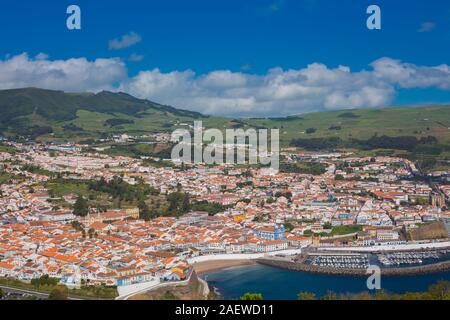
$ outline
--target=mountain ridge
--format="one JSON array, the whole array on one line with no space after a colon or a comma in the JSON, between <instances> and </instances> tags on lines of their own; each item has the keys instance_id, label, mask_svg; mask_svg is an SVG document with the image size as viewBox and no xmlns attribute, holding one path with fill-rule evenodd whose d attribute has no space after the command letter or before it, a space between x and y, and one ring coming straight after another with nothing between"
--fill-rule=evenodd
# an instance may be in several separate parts
<instances>
[{"instance_id":1,"label":"mountain ridge","mask_svg":"<svg viewBox=\"0 0 450 320\"><path fill-rule=\"evenodd\" d=\"M0 90L0 134L9 137L23 136L40 137L46 139L79 140L120 133L141 134L160 132L169 132L201 119L205 128L234 128L279 129L281 142L285 146L292 145L293 139L325 139L337 137L343 140L368 139L374 136L414 136L418 138L433 136L441 143L450 145L450 106L423 106L371 109L351 109L301 114L285 117L235 119L204 115L200 113L171 107L148 100L136 98L129 94L122 92L103 91L96 93L89 92L67 93L63 91L34 88Z\"/></svg>"},{"instance_id":2,"label":"mountain ridge","mask_svg":"<svg viewBox=\"0 0 450 320\"><path fill-rule=\"evenodd\" d=\"M32 87L25 88L0 90L0 122L8 121L16 117L26 116L35 113L53 120L74 120L77 110L84 109L88 111L110 113L116 112L133 115L148 109L155 109L174 113L179 112L195 117L202 116L200 113L179 109L153 102L149 100L137 98L123 92L102 91L97 93L86 92L74 93L68 93L63 91L43 89Z\"/></svg>"}]
</instances>

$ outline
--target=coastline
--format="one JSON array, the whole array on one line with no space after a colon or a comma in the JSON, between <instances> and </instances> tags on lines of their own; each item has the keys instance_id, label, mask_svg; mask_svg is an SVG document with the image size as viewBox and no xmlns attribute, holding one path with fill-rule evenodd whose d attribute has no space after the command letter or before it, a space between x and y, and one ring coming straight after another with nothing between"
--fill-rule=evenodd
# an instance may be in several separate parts
<instances>
[{"instance_id":1,"label":"coastline","mask_svg":"<svg viewBox=\"0 0 450 320\"><path fill-rule=\"evenodd\" d=\"M290 261L273 259L262 258L257 260L257 263L273 267L302 272L343 276L367 276L366 270L356 269L341 269L320 267L303 264ZM450 260L438 263L426 265L411 267L389 268L381 268L381 271L384 276L399 276L416 275L429 274L450 271Z\"/></svg>"},{"instance_id":2,"label":"coastline","mask_svg":"<svg viewBox=\"0 0 450 320\"><path fill-rule=\"evenodd\" d=\"M249 265L253 265L257 264L257 260L245 259L238 259L234 260L215 260L200 262L195 263L193 266L195 271L196 271L197 275L201 275L208 272L216 271L233 267L244 266Z\"/></svg>"}]
</instances>

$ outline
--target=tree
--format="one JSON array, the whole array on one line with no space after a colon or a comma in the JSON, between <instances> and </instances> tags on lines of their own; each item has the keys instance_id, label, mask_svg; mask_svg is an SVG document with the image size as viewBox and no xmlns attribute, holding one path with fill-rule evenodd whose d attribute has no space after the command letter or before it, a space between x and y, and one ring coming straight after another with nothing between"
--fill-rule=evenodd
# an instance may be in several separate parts
<instances>
[{"instance_id":1,"label":"tree","mask_svg":"<svg viewBox=\"0 0 450 320\"><path fill-rule=\"evenodd\" d=\"M72 228L78 231L83 231L84 229L84 228L83 224L78 221L75 220L71 222L71 224Z\"/></svg>"},{"instance_id":2,"label":"tree","mask_svg":"<svg viewBox=\"0 0 450 320\"><path fill-rule=\"evenodd\" d=\"M286 222L284 225L284 227L287 232L291 232L294 228L294 225L292 223Z\"/></svg>"},{"instance_id":3,"label":"tree","mask_svg":"<svg viewBox=\"0 0 450 320\"><path fill-rule=\"evenodd\" d=\"M337 293L336 293L332 291L328 291L325 295L321 297L321 300L338 300L338 298Z\"/></svg>"},{"instance_id":4,"label":"tree","mask_svg":"<svg viewBox=\"0 0 450 320\"><path fill-rule=\"evenodd\" d=\"M254 300L263 300L263 298L262 294L258 293L245 293L244 295L240 297L240 300L249 300L247 301Z\"/></svg>"},{"instance_id":5,"label":"tree","mask_svg":"<svg viewBox=\"0 0 450 320\"><path fill-rule=\"evenodd\" d=\"M68 291L67 287L63 286L59 286L57 287L51 291L48 297L48 300L68 300Z\"/></svg>"},{"instance_id":6,"label":"tree","mask_svg":"<svg viewBox=\"0 0 450 320\"><path fill-rule=\"evenodd\" d=\"M39 278L36 278L31 280L31 284L37 289L38 289L42 286L55 286L57 285L59 281L57 278L53 278L48 275L44 275Z\"/></svg>"},{"instance_id":7,"label":"tree","mask_svg":"<svg viewBox=\"0 0 450 320\"><path fill-rule=\"evenodd\" d=\"M328 230L332 229L332 224L330 222L326 222L325 224L324 222L323 228Z\"/></svg>"},{"instance_id":8,"label":"tree","mask_svg":"<svg viewBox=\"0 0 450 320\"><path fill-rule=\"evenodd\" d=\"M86 200L83 196L79 195L75 204L74 203L73 213L74 215L83 217L87 216L89 212L89 208L88 204Z\"/></svg>"},{"instance_id":9,"label":"tree","mask_svg":"<svg viewBox=\"0 0 450 320\"><path fill-rule=\"evenodd\" d=\"M317 299L315 294L311 292L300 292L298 295L298 300L305 300L303 301L310 300L315 300Z\"/></svg>"},{"instance_id":10,"label":"tree","mask_svg":"<svg viewBox=\"0 0 450 320\"><path fill-rule=\"evenodd\" d=\"M150 221L152 218L152 213L150 209L144 200L140 200L142 201L139 201L138 206L140 212L139 216L141 220L142 219L146 221Z\"/></svg>"},{"instance_id":11,"label":"tree","mask_svg":"<svg viewBox=\"0 0 450 320\"><path fill-rule=\"evenodd\" d=\"M439 281L439 282L430 286L428 290L427 294L431 300L446 300L450 299L450 282L448 281Z\"/></svg>"},{"instance_id":12,"label":"tree","mask_svg":"<svg viewBox=\"0 0 450 320\"><path fill-rule=\"evenodd\" d=\"M91 227L88 231L89 238L94 238L95 234L95 230L92 228Z\"/></svg>"},{"instance_id":13,"label":"tree","mask_svg":"<svg viewBox=\"0 0 450 320\"><path fill-rule=\"evenodd\" d=\"M174 192L167 196L167 200L169 204L168 209L168 215L177 217L182 215L190 211L190 205L189 196L187 193L179 192Z\"/></svg>"},{"instance_id":14,"label":"tree","mask_svg":"<svg viewBox=\"0 0 450 320\"><path fill-rule=\"evenodd\" d=\"M284 197L288 199L289 200L293 199L292 198L292 193L290 192L276 192L275 197L277 198Z\"/></svg>"},{"instance_id":15,"label":"tree","mask_svg":"<svg viewBox=\"0 0 450 320\"><path fill-rule=\"evenodd\" d=\"M161 294L160 300L180 300L180 298L170 291L167 290L162 296Z\"/></svg>"}]
</instances>

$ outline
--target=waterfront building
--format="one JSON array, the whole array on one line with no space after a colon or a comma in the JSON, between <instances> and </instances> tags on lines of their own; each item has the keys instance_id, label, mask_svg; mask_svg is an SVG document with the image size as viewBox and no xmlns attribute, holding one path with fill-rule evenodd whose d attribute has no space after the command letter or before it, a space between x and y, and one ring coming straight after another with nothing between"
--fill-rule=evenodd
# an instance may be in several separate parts
<instances>
[{"instance_id":1,"label":"waterfront building","mask_svg":"<svg viewBox=\"0 0 450 320\"><path fill-rule=\"evenodd\" d=\"M259 227L255 229L254 228L254 233L257 238L273 241L271 240L284 240L285 238L285 229L283 225L276 225L272 228L268 227Z\"/></svg>"}]
</instances>

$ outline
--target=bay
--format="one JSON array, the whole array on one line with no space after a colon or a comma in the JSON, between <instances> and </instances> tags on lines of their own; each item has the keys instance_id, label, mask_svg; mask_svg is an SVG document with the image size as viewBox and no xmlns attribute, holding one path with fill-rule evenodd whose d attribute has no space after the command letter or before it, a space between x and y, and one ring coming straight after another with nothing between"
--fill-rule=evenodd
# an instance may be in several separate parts
<instances>
[{"instance_id":1,"label":"bay","mask_svg":"<svg viewBox=\"0 0 450 320\"><path fill-rule=\"evenodd\" d=\"M368 290L366 285L367 277L326 275L293 271L257 264L255 265L236 267L215 271L203 274L202 278L208 282L211 288L214 288L221 298L232 300L237 299L247 292L256 293L261 293L265 299L276 300L290 300L297 299L297 294L302 291L314 292L318 297L322 296L330 290L340 294L353 293L359 293ZM403 293L409 291L426 291L430 285L442 280L446 280L450 281L450 272L443 273L438 273L409 276L393 276L381 278L381 286L385 291L395 293Z\"/></svg>"}]
</instances>

